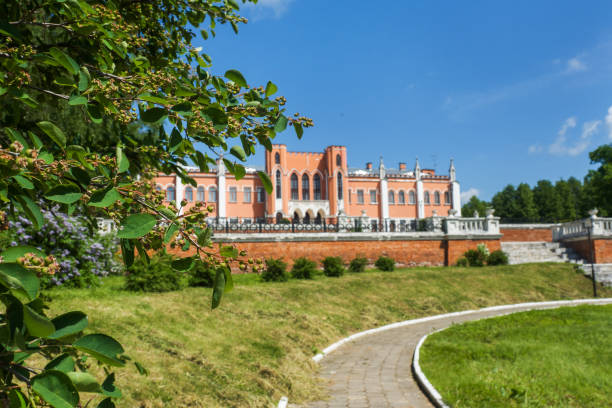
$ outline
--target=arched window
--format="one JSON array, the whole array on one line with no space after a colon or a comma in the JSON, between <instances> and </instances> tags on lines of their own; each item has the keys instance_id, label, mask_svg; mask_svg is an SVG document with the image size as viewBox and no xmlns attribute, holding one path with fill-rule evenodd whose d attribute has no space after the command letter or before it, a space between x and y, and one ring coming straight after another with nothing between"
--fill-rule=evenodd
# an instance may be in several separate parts
<instances>
[{"instance_id":1,"label":"arched window","mask_svg":"<svg viewBox=\"0 0 612 408\"><path fill-rule=\"evenodd\" d=\"M302 200L310 200L310 185L309 178L307 174L303 174L302 179Z\"/></svg>"},{"instance_id":2,"label":"arched window","mask_svg":"<svg viewBox=\"0 0 612 408\"><path fill-rule=\"evenodd\" d=\"M395 196L394 191L389 191L388 195L389 199L389 204L395 204Z\"/></svg>"},{"instance_id":3,"label":"arched window","mask_svg":"<svg viewBox=\"0 0 612 408\"><path fill-rule=\"evenodd\" d=\"M166 201L172 202L170 201L175 201L176 197L175 193L175 189L173 186L169 186L166 191Z\"/></svg>"},{"instance_id":4,"label":"arched window","mask_svg":"<svg viewBox=\"0 0 612 408\"><path fill-rule=\"evenodd\" d=\"M197 201L201 202L205 201L205 189L203 186L199 186L197 189Z\"/></svg>"},{"instance_id":5,"label":"arched window","mask_svg":"<svg viewBox=\"0 0 612 408\"><path fill-rule=\"evenodd\" d=\"M401 204L405 204L405 195L404 191L400 191L398 194L398 203Z\"/></svg>"},{"instance_id":6,"label":"arched window","mask_svg":"<svg viewBox=\"0 0 612 408\"><path fill-rule=\"evenodd\" d=\"M217 201L217 191L216 187L212 186L209 189L209 202L213 202L216 203Z\"/></svg>"},{"instance_id":7,"label":"arched window","mask_svg":"<svg viewBox=\"0 0 612 408\"><path fill-rule=\"evenodd\" d=\"M441 201L440 200L440 193L437 191L435 191L434 194L434 204L439 205L440 205Z\"/></svg>"},{"instance_id":8,"label":"arched window","mask_svg":"<svg viewBox=\"0 0 612 408\"><path fill-rule=\"evenodd\" d=\"M446 205L450 204L450 194L447 190L444 194L444 201Z\"/></svg>"},{"instance_id":9,"label":"arched window","mask_svg":"<svg viewBox=\"0 0 612 408\"><path fill-rule=\"evenodd\" d=\"M186 187L185 192L185 200L189 202L192 202L193 200L193 189L190 187Z\"/></svg>"},{"instance_id":10,"label":"arched window","mask_svg":"<svg viewBox=\"0 0 612 408\"><path fill-rule=\"evenodd\" d=\"M416 202L416 196L414 191L410 191L409 194L409 204L415 204Z\"/></svg>"},{"instance_id":11,"label":"arched window","mask_svg":"<svg viewBox=\"0 0 612 408\"><path fill-rule=\"evenodd\" d=\"M336 164L337 166L341 166L342 161L341 156L342 155L338 154L336 156Z\"/></svg>"},{"instance_id":12,"label":"arched window","mask_svg":"<svg viewBox=\"0 0 612 408\"><path fill-rule=\"evenodd\" d=\"M430 204L430 193L427 191L425 191L424 196L424 203L426 204Z\"/></svg>"},{"instance_id":13,"label":"arched window","mask_svg":"<svg viewBox=\"0 0 612 408\"><path fill-rule=\"evenodd\" d=\"M162 187L158 185L156 185L155 189L158 191L162 191Z\"/></svg>"},{"instance_id":14,"label":"arched window","mask_svg":"<svg viewBox=\"0 0 612 408\"><path fill-rule=\"evenodd\" d=\"M290 180L291 186L291 199L294 200L298 200L299 198L299 189L298 178L297 174L293 173L291 176Z\"/></svg>"},{"instance_id":15,"label":"arched window","mask_svg":"<svg viewBox=\"0 0 612 408\"><path fill-rule=\"evenodd\" d=\"M277 151L275 154L275 164L280 164L280 155Z\"/></svg>"},{"instance_id":16,"label":"arched window","mask_svg":"<svg viewBox=\"0 0 612 408\"><path fill-rule=\"evenodd\" d=\"M314 179L313 177L314 196L314 200L321 200L321 179L319 175L320 174L315 174Z\"/></svg>"},{"instance_id":17,"label":"arched window","mask_svg":"<svg viewBox=\"0 0 612 408\"><path fill-rule=\"evenodd\" d=\"M343 198L343 190L342 175L339 171L337 174L337 178L338 200L342 200Z\"/></svg>"},{"instance_id":18,"label":"arched window","mask_svg":"<svg viewBox=\"0 0 612 408\"><path fill-rule=\"evenodd\" d=\"M276 198L278 199L282 198L281 183L281 174L280 170L277 170L276 175Z\"/></svg>"}]
</instances>

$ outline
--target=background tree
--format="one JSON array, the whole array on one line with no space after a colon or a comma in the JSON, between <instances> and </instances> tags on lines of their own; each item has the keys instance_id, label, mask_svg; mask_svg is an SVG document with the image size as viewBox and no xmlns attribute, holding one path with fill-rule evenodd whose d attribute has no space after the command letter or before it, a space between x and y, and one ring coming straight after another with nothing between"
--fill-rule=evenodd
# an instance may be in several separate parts
<instances>
[{"instance_id":1,"label":"background tree","mask_svg":"<svg viewBox=\"0 0 612 408\"><path fill-rule=\"evenodd\" d=\"M519 217L519 209L517 205L517 194L516 190L513 185L507 185L502 191L494 195L491 202L492 205L495 210L495 215L504 218L509 218L513 219Z\"/></svg>"},{"instance_id":2,"label":"background tree","mask_svg":"<svg viewBox=\"0 0 612 408\"><path fill-rule=\"evenodd\" d=\"M481 200L476 196L472 196L468 202L462 206L462 210L461 212L463 217L472 217L476 211L481 217L486 214L486 210L490 205L486 202Z\"/></svg>"},{"instance_id":3,"label":"background tree","mask_svg":"<svg viewBox=\"0 0 612 408\"><path fill-rule=\"evenodd\" d=\"M591 208L595 207L600 210L600 215L605 216L612 215L612 145L608 144L599 147L589 154L590 159L592 164L600 164L596 170L590 170L586 176L584 182L584 193L587 198Z\"/></svg>"},{"instance_id":4,"label":"background tree","mask_svg":"<svg viewBox=\"0 0 612 408\"><path fill-rule=\"evenodd\" d=\"M538 214L541 219L549 221L557 221L561 219L562 215L562 207L560 198L552 183L547 180L539 180L534 188L533 187L534 200L538 209Z\"/></svg>"},{"instance_id":5,"label":"background tree","mask_svg":"<svg viewBox=\"0 0 612 408\"><path fill-rule=\"evenodd\" d=\"M517 212L516 213L517 218L529 219L533 220L537 218L538 214L538 211L535 204L533 192L528 184L524 183L520 183L517 188L515 198L516 196L516 203L515 207Z\"/></svg>"},{"instance_id":6,"label":"background tree","mask_svg":"<svg viewBox=\"0 0 612 408\"><path fill-rule=\"evenodd\" d=\"M576 209L576 203L574 194L567 181L560 180L555 183L555 189L559 197L561 208L560 217L560 221L568 221L575 220L577 216Z\"/></svg>"}]
</instances>

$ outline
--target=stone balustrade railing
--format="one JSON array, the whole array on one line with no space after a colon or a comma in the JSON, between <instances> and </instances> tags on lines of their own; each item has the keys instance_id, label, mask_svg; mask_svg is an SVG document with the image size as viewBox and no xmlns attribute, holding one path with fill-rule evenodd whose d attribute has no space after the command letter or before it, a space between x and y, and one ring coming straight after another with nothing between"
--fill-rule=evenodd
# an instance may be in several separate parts
<instances>
[{"instance_id":1,"label":"stone balustrade railing","mask_svg":"<svg viewBox=\"0 0 612 408\"><path fill-rule=\"evenodd\" d=\"M472 217L460 217L462 218L449 217L444 219L445 231L448 235L493 235L500 234L500 225L498 217L488 216L486 218Z\"/></svg>"},{"instance_id":2,"label":"stone balustrade railing","mask_svg":"<svg viewBox=\"0 0 612 408\"><path fill-rule=\"evenodd\" d=\"M592 237L612 237L612 218L601 218L594 216L585 219L564 223L558 226L553 229L553 240L557 241L575 238L588 236L590 228Z\"/></svg>"}]
</instances>

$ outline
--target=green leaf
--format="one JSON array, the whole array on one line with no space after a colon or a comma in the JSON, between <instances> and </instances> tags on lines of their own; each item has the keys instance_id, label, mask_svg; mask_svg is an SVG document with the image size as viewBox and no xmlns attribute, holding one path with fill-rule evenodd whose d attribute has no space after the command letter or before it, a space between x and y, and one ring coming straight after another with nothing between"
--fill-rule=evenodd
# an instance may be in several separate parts
<instances>
[{"instance_id":1,"label":"green leaf","mask_svg":"<svg viewBox=\"0 0 612 408\"><path fill-rule=\"evenodd\" d=\"M65 204L71 204L79 200L83 195L80 190L79 187L73 184L64 184L62 185L58 185L54 187L45 194L45 196L47 199Z\"/></svg>"},{"instance_id":2,"label":"green leaf","mask_svg":"<svg viewBox=\"0 0 612 408\"><path fill-rule=\"evenodd\" d=\"M161 97L154 96L147 93L138 96L138 99L145 101L159 104L164 105L168 105L170 102L168 100Z\"/></svg>"},{"instance_id":3,"label":"green leaf","mask_svg":"<svg viewBox=\"0 0 612 408\"><path fill-rule=\"evenodd\" d=\"M133 214L124 219L121 225L121 229L117 235L118 238L133 239L142 237L152 230L158 220L152 215L142 213L144 214Z\"/></svg>"},{"instance_id":4,"label":"green leaf","mask_svg":"<svg viewBox=\"0 0 612 408\"><path fill-rule=\"evenodd\" d=\"M36 229L40 229L43 224L44 220L43 215L41 211L39 206L29 197L25 195L20 195L16 197L16 198L25 213L27 217L33 224Z\"/></svg>"},{"instance_id":5,"label":"green leaf","mask_svg":"<svg viewBox=\"0 0 612 408\"><path fill-rule=\"evenodd\" d=\"M23 393L19 390L15 389L12 389L8 394L9 403L9 407L14 408L25 408L27 407L26 402L26 398Z\"/></svg>"},{"instance_id":6,"label":"green leaf","mask_svg":"<svg viewBox=\"0 0 612 408\"><path fill-rule=\"evenodd\" d=\"M23 188L26 189L34 189L34 184L28 179L27 178L20 175L15 175L11 177Z\"/></svg>"},{"instance_id":7,"label":"green leaf","mask_svg":"<svg viewBox=\"0 0 612 408\"><path fill-rule=\"evenodd\" d=\"M242 164L237 163L237 164L234 165L233 173L235 177L236 181L237 180L243 179L246 174L246 170Z\"/></svg>"},{"instance_id":8,"label":"green leaf","mask_svg":"<svg viewBox=\"0 0 612 408\"><path fill-rule=\"evenodd\" d=\"M74 347L92 356L101 362L113 366L124 366L125 364L118 356L122 354L124 351L123 347L114 339L104 334L91 334L82 337L72 344Z\"/></svg>"},{"instance_id":9,"label":"green leaf","mask_svg":"<svg viewBox=\"0 0 612 408\"><path fill-rule=\"evenodd\" d=\"M120 244L122 257L125 265L127 267L129 267L133 264L134 260L134 253L135 249L134 246L130 240L126 239L120 239Z\"/></svg>"},{"instance_id":10,"label":"green leaf","mask_svg":"<svg viewBox=\"0 0 612 408\"><path fill-rule=\"evenodd\" d=\"M93 123L97 124L101 124L103 119L104 111L100 104L98 103L88 103L87 106L87 112Z\"/></svg>"},{"instance_id":11,"label":"green leaf","mask_svg":"<svg viewBox=\"0 0 612 408\"><path fill-rule=\"evenodd\" d=\"M167 244L174 238L179 229L177 223L173 222L168 226L164 235L163 241L166 245Z\"/></svg>"},{"instance_id":12,"label":"green leaf","mask_svg":"<svg viewBox=\"0 0 612 408\"><path fill-rule=\"evenodd\" d=\"M24 322L30 334L35 337L39 337L44 338L49 336L54 333L55 329L53 323L49 319L33 310L30 306L24 304Z\"/></svg>"},{"instance_id":13,"label":"green leaf","mask_svg":"<svg viewBox=\"0 0 612 408\"><path fill-rule=\"evenodd\" d=\"M149 373L147 369L138 362L135 361L134 364L140 375L143 375L148 376Z\"/></svg>"},{"instance_id":14,"label":"green leaf","mask_svg":"<svg viewBox=\"0 0 612 408\"><path fill-rule=\"evenodd\" d=\"M214 282L211 308L214 309L218 307L221 301L224 292L225 284L225 274L222 268L218 268L216 272Z\"/></svg>"},{"instance_id":15,"label":"green leaf","mask_svg":"<svg viewBox=\"0 0 612 408\"><path fill-rule=\"evenodd\" d=\"M191 114L192 112L192 106L190 102L183 102L172 107L171 110L178 113L184 115L182 116L187 116Z\"/></svg>"},{"instance_id":16,"label":"green leaf","mask_svg":"<svg viewBox=\"0 0 612 408\"><path fill-rule=\"evenodd\" d=\"M224 110L217 106L211 105L204 110L205 115L212 121L214 125L227 125L228 121L227 115Z\"/></svg>"},{"instance_id":17,"label":"green leaf","mask_svg":"<svg viewBox=\"0 0 612 408\"><path fill-rule=\"evenodd\" d=\"M14 247L10 247L0 253L3 259L3 263L13 263L17 262L17 259L23 256L28 253L32 253L40 257L45 257L46 255L44 252L32 246L18 246Z\"/></svg>"},{"instance_id":18,"label":"green leaf","mask_svg":"<svg viewBox=\"0 0 612 408\"><path fill-rule=\"evenodd\" d=\"M229 79L242 87L246 88L247 84L246 80L242 74L237 70L229 70L225 72L225 77Z\"/></svg>"},{"instance_id":19,"label":"green leaf","mask_svg":"<svg viewBox=\"0 0 612 408\"><path fill-rule=\"evenodd\" d=\"M222 268L225 275L225 281L224 292L228 292L232 290L234 286L231 271L229 267L220 267Z\"/></svg>"},{"instance_id":20,"label":"green leaf","mask_svg":"<svg viewBox=\"0 0 612 408\"><path fill-rule=\"evenodd\" d=\"M237 145L235 145L230 149L230 153L239 159L239 160L244 161L246 160L246 156L245 152L241 146Z\"/></svg>"},{"instance_id":21,"label":"green leaf","mask_svg":"<svg viewBox=\"0 0 612 408\"><path fill-rule=\"evenodd\" d=\"M79 73L79 65L69 56L65 53L56 47L52 47L49 52L55 61L65 68L70 74L75 75Z\"/></svg>"},{"instance_id":22,"label":"green leaf","mask_svg":"<svg viewBox=\"0 0 612 408\"><path fill-rule=\"evenodd\" d=\"M72 96L71 96L68 102L68 104L73 106L80 105L84 105L88 103L88 99L86 97L78 95L74 95Z\"/></svg>"},{"instance_id":23,"label":"green leaf","mask_svg":"<svg viewBox=\"0 0 612 408\"><path fill-rule=\"evenodd\" d=\"M38 155L38 158L42 160L43 160L45 164L50 164L54 161L54 157L51 153L44 151Z\"/></svg>"},{"instance_id":24,"label":"green leaf","mask_svg":"<svg viewBox=\"0 0 612 408\"><path fill-rule=\"evenodd\" d=\"M212 229L206 226L198 236L197 241L200 246L208 246L211 241L212 231Z\"/></svg>"},{"instance_id":25,"label":"green leaf","mask_svg":"<svg viewBox=\"0 0 612 408\"><path fill-rule=\"evenodd\" d=\"M56 370L61 371L66 373L67 372L74 371L75 363L73 358L65 353L58 356L52 360L45 366L45 370Z\"/></svg>"},{"instance_id":26,"label":"green leaf","mask_svg":"<svg viewBox=\"0 0 612 408\"><path fill-rule=\"evenodd\" d=\"M173 261L172 261L171 265L173 269L180 271L187 271L191 269L194 264L194 260L193 257L189 257L185 258L180 258Z\"/></svg>"},{"instance_id":27,"label":"green leaf","mask_svg":"<svg viewBox=\"0 0 612 408\"><path fill-rule=\"evenodd\" d=\"M80 392L87 392L98 393L102 391L102 390L95 377L89 373L85 372L80 372L72 371L66 373L74 385L76 389Z\"/></svg>"},{"instance_id":28,"label":"green leaf","mask_svg":"<svg viewBox=\"0 0 612 408\"><path fill-rule=\"evenodd\" d=\"M274 127L274 132L279 133L285 130L287 126L288 122L288 121L287 117L282 114L280 114Z\"/></svg>"},{"instance_id":29,"label":"green leaf","mask_svg":"<svg viewBox=\"0 0 612 408\"><path fill-rule=\"evenodd\" d=\"M129 168L129 162L127 157L123 151L123 149L118 145L116 149L117 161L118 173L122 173L128 170Z\"/></svg>"},{"instance_id":30,"label":"green leaf","mask_svg":"<svg viewBox=\"0 0 612 408\"><path fill-rule=\"evenodd\" d=\"M150 123L154 123L160 120L167 115L167 110L163 108L155 107L153 107L141 113L141 120L144 122Z\"/></svg>"},{"instance_id":31,"label":"green leaf","mask_svg":"<svg viewBox=\"0 0 612 408\"><path fill-rule=\"evenodd\" d=\"M84 330L88 325L88 318L86 314L80 311L72 311L56 317L51 320L55 328L55 332L47 337L51 339L57 339L76 334Z\"/></svg>"},{"instance_id":32,"label":"green leaf","mask_svg":"<svg viewBox=\"0 0 612 408\"><path fill-rule=\"evenodd\" d=\"M276 85L270 81L268 81L268 82L265 89L265 96L268 97L276 93L278 89Z\"/></svg>"},{"instance_id":33,"label":"green leaf","mask_svg":"<svg viewBox=\"0 0 612 408\"><path fill-rule=\"evenodd\" d=\"M294 122L293 121L293 126L298 139L301 139L303 135L303 128L301 124L302 123Z\"/></svg>"},{"instance_id":34,"label":"green leaf","mask_svg":"<svg viewBox=\"0 0 612 408\"><path fill-rule=\"evenodd\" d=\"M118 398L122 396L121 391L116 387L115 382L115 373L110 373L102 384L102 393L107 396L112 397Z\"/></svg>"},{"instance_id":35,"label":"green leaf","mask_svg":"<svg viewBox=\"0 0 612 408\"><path fill-rule=\"evenodd\" d=\"M61 129L54 124L50 122L46 121L37 122L37 126L50 137L50 139L56 143L59 146L63 148L66 146L66 137Z\"/></svg>"},{"instance_id":36,"label":"green leaf","mask_svg":"<svg viewBox=\"0 0 612 408\"><path fill-rule=\"evenodd\" d=\"M104 208L108 207L115 203L118 199L119 201L121 197L119 193L113 186L102 190L98 190L93 193L88 203L89 206Z\"/></svg>"},{"instance_id":37,"label":"green leaf","mask_svg":"<svg viewBox=\"0 0 612 408\"><path fill-rule=\"evenodd\" d=\"M232 246L222 246L220 249L220 254L222 257L233 258L237 258L238 256L238 250Z\"/></svg>"},{"instance_id":38,"label":"green leaf","mask_svg":"<svg viewBox=\"0 0 612 408\"><path fill-rule=\"evenodd\" d=\"M109 398L106 398L99 403L96 408L116 408L116 407L111 398L112 397L107 397Z\"/></svg>"},{"instance_id":39,"label":"green leaf","mask_svg":"<svg viewBox=\"0 0 612 408\"><path fill-rule=\"evenodd\" d=\"M12 141L17 141L21 143L24 147L26 149L30 148L30 147L27 141L20 132L14 129L10 128L5 128L4 130L9 136Z\"/></svg>"},{"instance_id":40,"label":"green leaf","mask_svg":"<svg viewBox=\"0 0 612 408\"><path fill-rule=\"evenodd\" d=\"M55 408L75 408L79 402L79 395L77 390L67 375L61 371L55 370L48 370L32 378L31 383L32 388L42 399Z\"/></svg>"},{"instance_id":41,"label":"green leaf","mask_svg":"<svg viewBox=\"0 0 612 408\"><path fill-rule=\"evenodd\" d=\"M0 263L0 283L11 290L12 294L19 294L26 298L29 301L33 301L38 296L39 286L39 281L35 273L16 263L4 263Z\"/></svg>"},{"instance_id":42,"label":"green leaf","mask_svg":"<svg viewBox=\"0 0 612 408\"><path fill-rule=\"evenodd\" d=\"M70 170L71 173L83 187L87 187L89 184L91 180L89 173L85 170L79 167L72 167Z\"/></svg>"},{"instance_id":43,"label":"green leaf","mask_svg":"<svg viewBox=\"0 0 612 408\"><path fill-rule=\"evenodd\" d=\"M30 138L35 149L40 150L43 146L43 144L39 137L34 133L32 131L28 131L28 134Z\"/></svg>"},{"instance_id":44,"label":"green leaf","mask_svg":"<svg viewBox=\"0 0 612 408\"><path fill-rule=\"evenodd\" d=\"M257 173L265 189L268 194L271 194L273 190L272 182L271 181L266 173L262 171L258 171Z\"/></svg>"},{"instance_id":45,"label":"green leaf","mask_svg":"<svg viewBox=\"0 0 612 408\"><path fill-rule=\"evenodd\" d=\"M79 77L78 88L79 92L84 92L89 86L90 80L90 76L89 72L86 67L81 67L79 73Z\"/></svg>"}]
</instances>

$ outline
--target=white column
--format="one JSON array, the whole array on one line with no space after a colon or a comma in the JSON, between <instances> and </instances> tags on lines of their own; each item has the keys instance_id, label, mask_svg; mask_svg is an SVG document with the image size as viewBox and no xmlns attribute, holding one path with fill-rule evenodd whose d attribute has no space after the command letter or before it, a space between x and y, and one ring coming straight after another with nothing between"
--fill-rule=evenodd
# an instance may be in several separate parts
<instances>
[{"instance_id":1,"label":"white column","mask_svg":"<svg viewBox=\"0 0 612 408\"><path fill-rule=\"evenodd\" d=\"M417 218L421 219L425 217L424 196L423 184L421 180L419 179L418 179L416 184L417 196Z\"/></svg>"},{"instance_id":2,"label":"white column","mask_svg":"<svg viewBox=\"0 0 612 408\"><path fill-rule=\"evenodd\" d=\"M181 201L183 200L184 188L181 178L177 175L175 175L175 202L177 207L179 211L179 215L183 214L183 209L181 205Z\"/></svg>"},{"instance_id":3,"label":"white column","mask_svg":"<svg viewBox=\"0 0 612 408\"><path fill-rule=\"evenodd\" d=\"M226 186L225 167L223 162L223 158L221 157L218 163L217 170L217 174L218 182L217 180L218 188L217 204L218 210L217 212L220 219L224 219L227 217L226 212Z\"/></svg>"},{"instance_id":4,"label":"white column","mask_svg":"<svg viewBox=\"0 0 612 408\"><path fill-rule=\"evenodd\" d=\"M387 219L389 218L389 213L388 190L388 184L386 179L381 179L380 182L380 195L381 193L380 201L382 208L382 218L386 220Z\"/></svg>"},{"instance_id":5,"label":"white column","mask_svg":"<svg viewBox=\"0 0 612 408\"><path fill-rule=\"evenodd\" d=\"M460 191L460 187L459 182L455 181L453 181L451 185L452 185L452 208L457 211L457 216L461 218L461 204Z\"/></svg>"}]
</instances>

